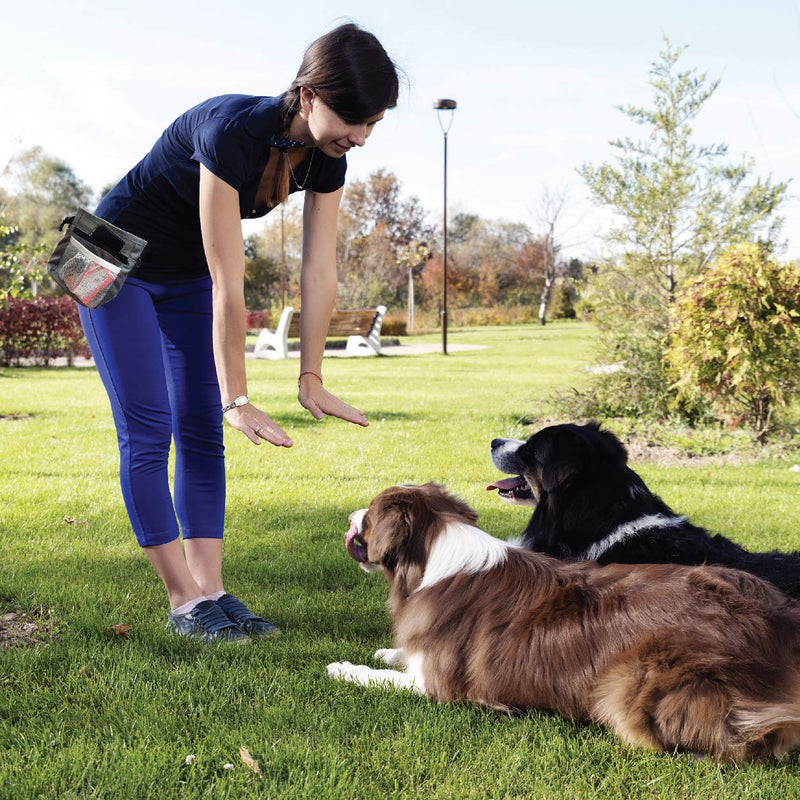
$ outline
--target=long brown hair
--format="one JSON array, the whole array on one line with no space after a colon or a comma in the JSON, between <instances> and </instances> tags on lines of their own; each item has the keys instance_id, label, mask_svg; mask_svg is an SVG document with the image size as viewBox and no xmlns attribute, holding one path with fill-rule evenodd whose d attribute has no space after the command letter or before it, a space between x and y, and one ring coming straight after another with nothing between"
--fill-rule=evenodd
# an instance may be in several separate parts
<instances>
[{"instance_id":1,"label":"long brown hair","mask_svg":"<svg viewBox=\"0 0 800 800\"><path fill-rule=\"evenodd\" d=\"M296 77L283 97L281 110L284 133L300 108L300 91L303 86L311 87L324 103L347 122L357 123L397 105L399 89L398 69L379 41L374 35L352 23L345 23L315 40L306 50ZM289 154L281 152L276 168L275 178L269 200L273 206L285 200L289 193Z\"/></svg>"}]
</instances>

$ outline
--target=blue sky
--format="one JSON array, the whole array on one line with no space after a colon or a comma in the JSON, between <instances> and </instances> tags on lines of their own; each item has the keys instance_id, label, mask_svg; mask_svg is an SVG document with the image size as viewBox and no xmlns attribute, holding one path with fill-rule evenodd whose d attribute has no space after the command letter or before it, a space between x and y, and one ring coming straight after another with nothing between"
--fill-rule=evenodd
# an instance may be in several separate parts
<instances>
[{"instance_id":1,"label":"blue sky","mask_svg":"<svg viewBox=\"0 0 800 800\"><path fill-rule=\"evenodd\" d=\"M352 19L375 33L408 76L409 86L365 147L349 157L350 178L362 178L381 166L397 174L405 194L416 195L437 221L442 211L442 135L432 103L439 96L459 101L449 136L449 213L465 212L536 225L544 188L568 192L561 234L568 253L590 257L603 251L598 239L606 217L592 207L576 168L587 161L597 164L612 158L609 138L640 133L615 106L649 104L648 70L662 48L664 34L676 45L689 45L681 62L722 81L696 124L697 142L728 144L730 160L753 157L757 175L780 180L797 179L800 148L800 0L672 0L668 3L627 0L554 2L495 0L372 2L274 2L186 0L79 0L75 3L17 0L3 12L3 52L0 72L0 169L13 153L37 144L64 160L95 189L120 176L144 154L164 127L179 113L204 98L227 92L278 94L292 80L306 44L341 21ZM794 181L785 211L786 258L800 258L800 181Z\"/></svg>"}]
</instances>

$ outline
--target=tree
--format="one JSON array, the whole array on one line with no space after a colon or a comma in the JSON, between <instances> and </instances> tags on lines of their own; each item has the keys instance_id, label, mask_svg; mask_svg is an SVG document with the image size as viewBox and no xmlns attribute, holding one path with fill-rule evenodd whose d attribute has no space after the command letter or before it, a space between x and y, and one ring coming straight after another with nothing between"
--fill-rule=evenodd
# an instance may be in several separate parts
<instances>
[{"instance_id":1,"label":"tree","mask_svg":"<svg viewBox=\"0 0 800 800\"><path fill-rule=\"evenodd\" d=\"M261 233L248 237L250 252L246 251L248 258L255 257L266 260L271 265L269 278L278 284L266 290L269 296L269 303L265 305L248 305L249 308L266 308L273 303L279 310L284 304L296 306L299 304L301 259L302 253L302 208L297 204L296 195L291 197L278 208L269 214L264 227ZM268 277L264 274L258 276L254 273L267 265L248 265L247 269L253 271L251 278L255 283ZM272 274L272 270L277 271L277 278ZM253 302L264 302L254 298Z\"/></svg>"},{"instance_id":2,"label":"tree","mask_svg":"<svg viewBox=\"0 0 800 800\"><path fill-rule=\"evenodd\" d=\"M542 298L545 294L546 270L548 263L547 243L545 237L531 235L528 239L517 246L512 254L513 271L507 271L504 276L507 288L503 293L508 299L508 304L541 305ZM555 268L555 254L551 251L549 255L552 267L551 282L554 278Z\"/></svg>"},{"instance_id":3,"label":"tree","mask_svg":"<svg viewBox=\"0 0 800 800\"><path fill-rule=\"evenodd\" d=\"M432 229L426 220L426 213L416 197L405 198L401 197L401 184L393 173L381 169L373 173L365 181L355 181L348 185L340 211L337 242L337 261L339 269L339 297L341 305L370 306L379 304L402 304L407 291L408 277L408 248L424 248L432 237Z\"/></svg>"},{"instance_id":4,"label":"tree","mask_svg":"<svg viewBox=\"0 0 800 800\"><path fill-rule=\"evenodd\" d=\"M651 66L649 83L653 91L653 108L626 106L619 109L633 122L648 129L645 139L622 138L610 142L619 152L616 162L595 167L586 163L580 170L596 203L608 207L615 215L615 222L605 239L612 255L589 279L588 288L597 322L605 334L605 356L627 367L614 381L626 406L636 414L645 406L664 409L663 338L669 328L671 305L680 286L706 269L714 257L734 242L759 240L769 247L774 246L782 221L776 213L786 194L787 184L752 178L753 163L745 159L737 164L724 163L727 145L695 145L692 124L720 83L708 81L705 74L677 69L684 48L673 48L665 37L665 48L660 54L660 60ZM637 405L635 392L651 393Z\"/></svg>"},{"instance_id":5,"label":"tree","mask_svg":"<svg viewBox=\"0 0 800 800\"><path fill-rule=\"evenodd\" d=\"M521 223L485 220L473 214L456 214L449 228L452 262L462 293L455 286L457 280L449 281L449 288L456 288L454 301L458 305L481 305L487 307L502 305L538 305L540 323L545 324L551 292L559 277L564 276L571 267L561 259L561 221L566 200L566 192L544 189L537 221L544 231L536 236L529 226ZM580 271L580 262L573 262L573 269ZM475 275L473 280L466 280L467 275ZM468 294L462 292L466 287L471 287Z\"/></svg>"},{"instance_id":6,"label":"tree","mask_svg":"<svg viewBox=\"0 0 800 800\"><path fill-rule=\"evenodd\" d=\"M758 440L763 442L769 431L775 409L797 396L800 385L800 271L793 265L780 265L769 256L764 247L754 244L741 244L724 253L713 267L684 287L678 296L675 307L676 322L669 336L666 357L681 402L692 402L698 392L704 400L720 404L724 413L731 416L743 414L754 430Z\"/></svg>"},{"instance_id":7,"label":"tree","mask_svg":"<svg viewBox=\"0 0 800 800\"><path fill-rule=\"evenodd\" d=\"M92 193L90 187L81 181L66 163L45 153L41 147L34 147L13 158L3 174L8 187L0 206L0 221L16 229L14 244L18 267L31 294L36 294L43 275L47 257L59 238L58 227L64 217L89 204Z\"/></svg>"},{"instance_id":8,"label":"tree","mask_svg":"<svg viewBox=\"0 0 800 800\"><path fill-rule=\"evenodd\" d=\"M19 233L16 227L0 225L0 288L5 296L0 295L0 306L9 297L23 297L27 295L25 273L21 267L20 258L24 250L18 243Z\"/></svg>"},{"instance_id":9,"label":"tree","mask_svg":"<svg viewBox=\"0 0 800 800\"><path fill-rule=\"evenodd\" d=\"M449 253L448 274L453 273L447 290L453 289L453 301L456 306L485 306L529 304L538 299L541 280L542 250L528 226L522 223L483 219L473 214L456 214L448 227Z\"/></svg>"},{"instance_id":10,"label":"tree","mask_svg":"<svg viewBox=\"0 0 800 800\"><path fill-rule=\"evenodd\" d=\"M554 192L546 188L542 196L541 203L540 220L544 227L544 234L539 238L542 246L542 268L543 286L540 298L538 317L541 325L545 325L548 304L558 272L561 244L557 235L557 230L566 200L566 191Z\"/></svg>"},{"instance_id":11,"label":"tree","mask_svg":"<svg viewBox=\"0 0 800 800\"><path fill-rule=\"evenodd\" d=\"M279 293L281 277L280 270L280 264L275 262L274 258L262 252L262 243L257 236L249 236L245 242L245 253L246 257L244 283L244 294L246 307L251 310L267 310L272 307Z\"/></svg>"},{"instance_id":12,"label":"tree","mask_svg":"<svg viewBox=\"0 0 800 800\"><path fill-rule=\"evenodd\" d=\"M553 319L573 319L577 317L573 301L573 296L574 290L567 278L559 278L554 284L549 304L551 308L550 314Z\"/></svg>"},{"instance_id":13,"label":"tree","mask_svg":"<svg viewBox=\"0 0 800 800\"><path fill-rule=\"evenodd\" d=\"M415 311L416 303L415 278L417 280L432 256L428 243L415 240L410 243L402 246L399 250L397 258L399 264L407 270L408 276L407 321L407 329L409 333L414 333L416 325Z\"/></svg>"},{"instance_id":14,"label":"tree","mask_svg":"<svg viewBox=\"0 0 800 800\"><path fill-rule=\"evenodd\" d=\"M627 256L632 290L655 295L664 310L674 298L677 285L699 273L717 253L733 242L760 237L773 244L783 221L774 214L785 196L787 184L758 179L748 184L753 162L746 159L735 165L719 162L727 153L727 144L697 145L692 142L692 122L718 87L719 81L708 82L705 74L696 75L695 70L679 71L676 64L686 47L673 49L666 38L660 61L651 66L654 109L626 106L620 108L634 123L648 127L648 138L636 141L628 137L610 142L620 153L616 165L605 164L597 168L587 163L579 170L596 202L610 207L619 222L605 238L617 255Z\"/></svg>"}]
</instances>

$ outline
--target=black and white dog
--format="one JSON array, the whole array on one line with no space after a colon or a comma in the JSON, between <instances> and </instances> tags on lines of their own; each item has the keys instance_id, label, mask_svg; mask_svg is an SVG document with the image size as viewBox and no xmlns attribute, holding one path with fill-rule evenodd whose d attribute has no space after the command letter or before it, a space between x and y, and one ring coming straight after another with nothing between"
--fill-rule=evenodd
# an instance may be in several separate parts
<instances>
[{"instance_id":1,"label":"black and white dog","mask_svg":"<svg viewBox=\"0 0 800 800\"><path fill-rule=\"evenodd\" d=\"M737 568L770 581L786 594L800 599L800 552L786 553L777 552L751 553L722 535L712 535L676 513L647 487L642 479L627 464L627 450L613 434L600 428L595 422L584 425L565 424L546 427L525 441L497 438L491 442L491 460L500 471L517 477L500 480L486 487L510 502L537 506L519 542L520 546L567 560L592 560L601 563L674 563L690 565L709 564Z\"/></svg>"}]
</instances>

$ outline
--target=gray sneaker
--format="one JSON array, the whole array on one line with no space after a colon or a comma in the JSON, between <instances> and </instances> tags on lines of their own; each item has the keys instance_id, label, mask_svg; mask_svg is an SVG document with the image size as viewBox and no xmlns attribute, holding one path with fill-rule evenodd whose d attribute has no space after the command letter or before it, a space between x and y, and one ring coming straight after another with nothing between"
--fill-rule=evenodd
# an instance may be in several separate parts
<instances>
[{"instance_id":1,"label":"gray sneaker","mask_svg":"<svg viewBox=\"0 0 800 800\"><path fill-rule=\"evenodd\" d=\"M250 641L248 635L231 621L217 604L209 599L201 602L186 614L169 613L166 630L178 636L197 638L205 643L222 642L242 643Z\"/></svg>"}]
</instances>

